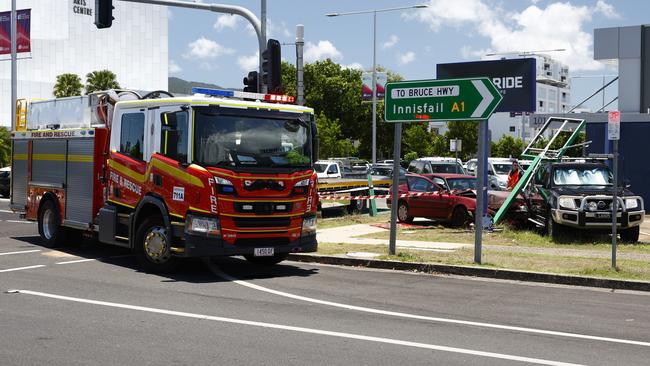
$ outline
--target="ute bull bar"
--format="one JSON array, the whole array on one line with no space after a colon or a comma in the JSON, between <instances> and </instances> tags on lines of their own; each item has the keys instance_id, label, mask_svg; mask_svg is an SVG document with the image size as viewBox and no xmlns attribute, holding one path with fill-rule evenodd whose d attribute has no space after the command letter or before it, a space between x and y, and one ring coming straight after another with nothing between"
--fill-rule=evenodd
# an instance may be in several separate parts
<instances>
[{"instance_id":1,"label":"ute bull bar","mask_svg":"<svg viewBox=\"0 0 650 366\"><path fill-rule=\"evenodd\" d=\"M589 196L561 196L561 198L572 199L580 202L576 209L565 208L558 205L560 208L551 210L552 218L554 221L560 224L577 228L611 228L612 224L612 196L598 195L593 195ZM617 197L617 211L616 215L617 227L624 228L639 226L644 221L645 212L643 199L639 196L628 196L626 197ZM628 209L625 204L625 200L636 200L638 206ZM593 201L596 205L596 210L590 210L588 206Z\"/></svg>"}]
</instances>

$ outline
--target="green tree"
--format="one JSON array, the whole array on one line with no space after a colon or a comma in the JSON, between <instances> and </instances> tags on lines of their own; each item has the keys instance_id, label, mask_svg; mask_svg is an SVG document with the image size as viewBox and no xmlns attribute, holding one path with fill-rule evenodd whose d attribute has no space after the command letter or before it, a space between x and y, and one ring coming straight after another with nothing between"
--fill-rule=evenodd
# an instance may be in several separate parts
<instances>
[{"instance_id":1,"label":"green tree","mask_svg":"<svg viewBox=\"0 0 650 366\"><path fill-rule=\"evenodd\" d=\"M58 98L74 96L77 96L82 94L83 85L79 76L75 74L69 73L65 73L57 76L56 78L56 82L53 89L53 93L54 97Z\"/></svg>"},{"instance_id":2,"label":"green tree","mask_svg":"<svg viewBox=\"0 0 650 366\"><path fill-rule=\"evenodd\" d=\"M331 119L326 116L325 113L321 112L317 119L317 125L320 142L319 151L319 158L324 159L329 157L346 156L353 156L355 152L354 147L349 139L342 138L341 127L338 119Z\"/></svg>"},{"instance_id":3,"label":"green tree","mask_svg":"<svg viewBox=\"0 0 650 366\"><path fill-rule=\"evenodd\" d=\"M499 157L509 157L518 158L523 151L524 145L523 141L519 138L515 138L509 135L503 135L498 142L493 145L492 152L492 156Z\"/></svg>"},{"instance_id":4,"label":"green tree","mask_svg":"<svg viewBox=\"0 0 650 366\"><path fill-rule=\"evenodd\" d=\"M86 95L96 91L100 91L112 89L118 89L121 87L117 81L117 77L112 71L108 70L100 70L91 72L86 75Z\"/></svg>"},{"instance_id":5,"label":"green tree","mask_svg":"<svg viewBox=\"0 0 650 366\"><path fill-rule=\"evenodd\" d=\"M412 123L410 124L405 124L406 128L404 130L402 137L402 151L407 152L414 152L419 156L429 156L433 153L433 148L430 134L427 130L427 123Z\"/></svg>"},{"instance_id":6,"label":"green tree","mask_svg":"<svg viewBox=\"0 0 650 366\"><path fill-rule=\"evenodd\" d=\"M474 121L449 121L447 124L447 130L444 136L447 141L444 156L451 156L451 152L449 152L449 145L448 141L451 139L458 139L462 140L462 150L459 154L459 158L466 160L476 155L477 151L478 131L478 123Z\"/></svg>"},{"instance_id":7,"label":"green tree","mask_svg":"<svg viewBox=\"0 0 650 366\"><path fill-rule=\"evenodd\" d=\"M418 153L414 151L407 152L409 153L404 154L404 162L408 167L408 165L411 161L416 159L420 157L419 156Z\"/></svg>"},{"instance_id":8,"label":"green tree","mask_svg":"<svg viewBox=\"0 0 650 366\"><path fill-rule=\"evenodd\" d=\"M10 133L6 127L0 127L0 168L9 165L11 161L11 146Z\"/></svg>"}]
</instances>

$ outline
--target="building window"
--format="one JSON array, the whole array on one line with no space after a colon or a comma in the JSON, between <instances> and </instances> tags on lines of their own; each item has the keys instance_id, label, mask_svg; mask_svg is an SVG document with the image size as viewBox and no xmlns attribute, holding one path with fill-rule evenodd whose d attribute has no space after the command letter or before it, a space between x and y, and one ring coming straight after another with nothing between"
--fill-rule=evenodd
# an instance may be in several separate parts
<instances>
[{"instance_id":1,"label":"building window","mask_svg":"<svg viewBox=\"0 0 650 366\"><path fill-rule=\"evenodd\" d=\"M514 132L516 131L516 127L514 126L510 126L509 128L509 132Z\"/></svg>"},{"instance_id":2,"label":"building window","mask_svg":"<svg viewBox=\"0 0 650 366\"><path fill-rule=\"evenodd\" d=\"M120 149L119 151L135 159L142 160L143 156L144 128L145 117L144 113L126 113L122 115L121 124Z\"/></svg>"},{"instance_id":3,"label":"building window","mask_svg":"<svg viewBox=\"0 0 650 366\"><path fill-rule=\"evenodd\" d=\"M544 106L543 101L540 100L539 103L539 107L543 107Z\"/></svg>"}]
</instances>

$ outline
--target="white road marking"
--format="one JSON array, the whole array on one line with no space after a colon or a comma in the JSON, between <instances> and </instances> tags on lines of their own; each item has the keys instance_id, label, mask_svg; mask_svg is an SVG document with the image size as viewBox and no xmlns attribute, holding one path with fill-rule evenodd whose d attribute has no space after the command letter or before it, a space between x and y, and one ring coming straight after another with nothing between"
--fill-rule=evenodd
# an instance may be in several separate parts
<instances>
[{"instance_id":1,"label":"white road marking","mask_svg":"<svg viewBox=\"0 0 650 366\"><path fill-rule=\"evenodd\" d=\"M15 212L8 210L0 210L0 213L12 213L12 214Z\"/></svg>"},{"instance_id":2,"label":"white road marking","mask_svg":"<svg viewBox=\"0 0 650 366\"><path fill-rule=\"evenodd\" d=\"M32 266L22 267L8 269L0 270L0 273L5 272L9 272L23 270L32 269L37 268L46 267L46 265L36 265Z\"/></svg>"},{"instance_id":3,"label":"white road marking","mask_svg":"<svg viewBox=\"0 0 650 366\"><path fill-rule=\"evenodd\" d=\"M54 263L58 265L69 264L73 264L85 262L95 261L98 259L83 259L81 260L76 260L60 262Z\"/></svg>"},{"instance_id":4,"label":"white road marking","mask_svg":"<svg viewBox=\"0 0 650 366\"><path fill-rule=\"evenodd\" d=\"M512 355L452 347L393 339L356 334L277 324L214 316L170 310L87 299L79 298L26 290L8 290L7 293L17 293L61 300L109 307L183 317L259 327L335 337L382 343L455 353L477 356L545 365L564 366L573 366L578 364Z\"/></svg>"},{"instance_id":5,"label":"white road marking","mask_svg":"<svg viewBox=\"0 0 650 366\"><path fill-rule=\"evenodd\" d=\"M532 328L512 326L489 323L469 321L447 318L432 317L363 307L328 301L297 295L271 289L238 279L227 274L222 271L212 263L207 260L205 262L214 274L226 280L257 290L293 299L324 305L363 312L428 321L463 325L530 333L590 340L650 347L650 342L646 342L631 340L596 336L556 331Z\"/></svg>"},{"instance_id":6,"label":"white road marking","mask_svg":"<svg viewBox=\"0 0 650 366\"><path fill-rule=\"evenodd\" d=\"M15 223L29 224L33 224L36 222L21 220L5 220L6 222Z\"/></svg>"},{"instance_id":7,"label":"white road marking","mask_svg":"<svg viewBox=\"0 0 650 366\"><path fill-rule=\"evenodd\" d=\"M20 251L10 252L0 253L0 256L6 255L21 254L32 253L36 252L40 252L42 250L36 249L34 250L30 250Z\"/></svg>"}]
</instances>

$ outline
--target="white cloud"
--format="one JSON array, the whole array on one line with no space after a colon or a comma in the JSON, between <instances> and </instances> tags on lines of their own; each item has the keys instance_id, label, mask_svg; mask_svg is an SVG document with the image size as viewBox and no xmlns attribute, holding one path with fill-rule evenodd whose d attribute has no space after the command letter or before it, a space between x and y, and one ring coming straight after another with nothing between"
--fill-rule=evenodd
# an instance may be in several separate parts
<instances>
[{"instance_id":1,"label":"white cloud","mask_svg":"<svg viewBox=\"0 0 650 366\"><path fill-rule=\"evenodd\" d=\"M289 30L285 22L283 21L278 24L271 20L272 19L267 19L267 39L279 39L281 35L285 38L291 38L292 34ZM247 23L246 26L247 31L250 36L257 37L254 29L250 23Z\"/></svg>"},{"instance_id":2,"label":"white cloud","mask_svg":"<svg viewBox=\"0 0 650 366\"><path fill-rule=\"evenodd\" d=\"M170 74L177 73L181 71L182 71L182 69L179 65L174 62L174 60L169 60L169 64L168 69Z\"/></svg>"},{"instance_id":3,"label":"white cloud","mask_svg":"<svg viewBox=\"0 0 650 366\"><path fill-rule=\"evenodd\" d=\"M259 63L259 52L257 52L253 55L247 56L242 56L238 57L237 62L240 68L245 71L250 71L257 70Z\"/></svg>"},{"instance_id":4,"label":"white cloud","mask_svg":"<svg viewBox=\"0 0 650 366\"><path fill-rule=\"evenodd\" d=\"M457 27L465 30L470 28L472 32L489 39L489 49L483 50L461 49L464 56L475 55L479 52L507 52L530 51L564 48L565 52L552 53L552 57L567 65L573 70L593 70L602 68L602 64L593 60L592 53L593 39L590 29L584 30L595 14L601 14L607 17L619 15L614 8L603 0L599 0L594 6L579 6L566 2L554 2L541 9L534 3L520 12L507 12L499 7L497 0L429 0L429 7L418 11L406 13L402 16L408 19L416 19L428 25L435 33L443 27Z\"/></svg>"},{"instance_id":5,"label":"white cloud","mask_svg":"<svg viewBox=\"0 0 650 366\"><path fill-rule=\"evenodd\" d=\"M600 13L606 17L612 19L620 19L621 15L617 12L613 6L607 3L603 0L598 0L595 7L596 11Z\"/></svg>"},{"instance_id":6,"label":"white cloud","mask_svg":"<svg viewBox=\"0 0 650 366\"><path fill-rule=\"evenodd\" d=\"M399 62L401 65L405 65L410 63L414 61L416 57L415 53L411 51L409 51L399 57Z\"/></svg>"},{"instance_id":7,"label":"white cloud","mask_svg":"<svg viewBox=\"0 0 650 366\"><path fill-rule=\"evenodd\" d=\"M182 57L186 58L209 59L213 59L226 54L230 54L234 53L234 50L225 47L215 42L204 37L202 37L192 42L188 45L189 51Z\"/></svg>"},{"instance_id":8,"label":"white cloud","mask_svg":"<svg viewBox=\"0 0 650 366\"><path fill-rule=\"evenodd\" d=\"M343 58L341 52L337 50L335 46L331 42L327 40L320 40L317 45L309 41L305 45L304 54L304 58L305 62L313 62L319 60L323 60L328 58L334 60L339 60Z\"/></svg>"},{"instance_id":9,"label":"white cloud","mask_svg":"<svg viewBox=\"0 0 650 366\"><path fill-rule=\"evenodd\" d=\"M218 16L216 22L212 26L219 32L227 28L236 29L240 19L240 17L235 15L227 14L222 15Z\"/></svg>"},{"instance_id":10,"label":"white cloud","mask_svg":"<svg viewBox=\"0 0 650 366\"><path fill-rule=\"evenodd\" d=\"M342 65L340 66L344 69L353 69L357 70L364 71L363 65L357 62L355 62L348 65Z\"/></svg>"},{"instance_id":11,"label":"white cloud","mask_svg":"<svg viewBox=\"0 0 650 366\"><path fill-rule=\"evenodd\" d=\"M393 35L390 36L388 41L384 42L382 46L383 49L387 49L391 48L397 44L399 40L399 37L393 34Z\"/></svg>"}]
</instances>

